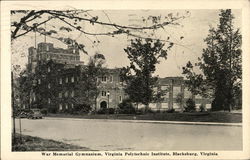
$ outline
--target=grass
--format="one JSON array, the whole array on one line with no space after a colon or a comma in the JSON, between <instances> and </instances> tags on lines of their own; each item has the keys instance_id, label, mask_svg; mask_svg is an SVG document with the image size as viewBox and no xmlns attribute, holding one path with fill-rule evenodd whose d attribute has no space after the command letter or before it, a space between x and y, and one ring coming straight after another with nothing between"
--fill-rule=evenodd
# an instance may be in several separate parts
<instances>
[{"instance_id":1,"label":"grass","mask_svg":"<svg viewBox=\"0 0 250 160\"><path fill-rule=\"evenodd\" d=\"M24 135L21 136L22 139L20 139L20 134L16 134L16 143L14 143L14 136L12 136L12 151L90 151L91 149L84 147L68 144L61 142L56 141L48 139L44 139L37 137L35 137Z\"/></svg>"},{"instance_id":2,"label":"grass","mask_svg":"<svg viewBox=\"0 0 250 160\"><path fill-rule=\"evenodd\" d=\"M198 122L209 122L230 123L242 123L242 114L237 113L221 112L208 112L205 114L201 114L198 112L193 114L189 113L151 113L140 115L133 115L115 114L111 114L107 115L103 114L96 114L90 115L84 114L80 115L64 114L51 114L47 115L48 117L69 118L74 118L93 119L112 119L131 120L135 120L133 119L140 120L147 120L168 121L177 121Z\"/></svg>"}]
</instances>

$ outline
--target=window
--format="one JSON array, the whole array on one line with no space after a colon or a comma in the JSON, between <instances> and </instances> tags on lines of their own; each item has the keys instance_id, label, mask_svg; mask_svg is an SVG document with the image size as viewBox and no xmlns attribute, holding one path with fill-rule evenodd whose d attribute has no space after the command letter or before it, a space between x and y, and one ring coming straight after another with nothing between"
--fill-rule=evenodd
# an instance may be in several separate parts
<instances>
[{"instance_id":1,"label":"window","mask_svg":"<svg viewBox=\"0 0 250 160\"><path fill-rule=\"evenodd\" d=\"M72 102L71 104L71 108L74 108L74 104Z\"/></svg>"},{"instance_id":2,"label":"window","mask_svg":"<svg viewBox=\"0 0 250 160\"><path fill-rule=\"evenodd\" d=\"M169 88L169 86L165 85L167 86L161 86L161 90L163 91L167 91Z\"/></svg>"},{"instance_id":3,"label":"window","mask_svg":"<svg viewBox=\"0 0 250 160\"><path fill-rule=\"evenodd\" d=\"M49 46L47 44L46 49L46 51L49 51Z\"/></svg>"},{"instance_id":4,"label":"window","mask_svg":"<svg viewBox=\"0 0 250 160\"><path fill-rule=\"evenodd\" d=\"M59 106L59 110L62 110L62 104L60 102Z\"/></svg>"},{"instance_id":5,"label":"window","mask_svg":"<svg viewBox=\"0 0 250 160\"><path fill-rule=\"evenodd\" d=\"M122 96L119 96L119 101L122 102Z\"/></svg>"},{"instance_id":6,"label":"window","mask_svg":"<svg viewBox=\"0 0 250 160\"><path fill-rule=\"evenodd\" d=\"M156 92L158 91L158 88L157 87L153 87L153 91Z\"/></svg>"},{"instance_id":7,"label":"window","mask_svg":"<svg viewBox=\"0 0 250 160\"><path fill-rule=\"evenodd\" d=\"M66 77L65 82L66 83L68 83L68 77Z\"/></svg>"},{"instance_id":8,"label":"window","mask_svg":"<svg viewBox=\"0 0 250 160\"><path fill-rule=\"evenodd\" d=\"M33 94L33 100L35 103L36 100L36 96L34 92Z\"/></svg>"},{"instance_id":9,"label":"window","mask_svg":"<svg viewBox=\"0 0 250 160\"><path fill-rule=\"evenodd\" d=\"M122 83L122 79L123 78L119 77L119 82Z\"/></svg>"},{"instance_id":10,"label":"window","mask_svg":"<svg viewBox=\"0 0 250 160\"><path fill-rule=\"evenodd\" d=\"M111 83L113 80L113 76L110 76L110 79L109 79Z\"/></svg>"},{"instance_id":11,"label":"window","mask_svg":"<svg viewBox=\"0 0 250 160\"><path fill-rule=\"evenodd\" d=\"M49 90L51 87L50 82L48 85Z\"/></svg>"},{"instance_id":12,"label":"window","mask_svg":"<svg viewBox=\"0 0 250 160\"><path fill-rule=\"evenodd\" d=\"M73 84L74 80L74 77L71 77L71 81Z\"/></svg>"},{"instance_id":13,"label":"window","mask_svg":"<svg viewBox=\"0 0 250 160\"><path fill-rule=\"evenodd\" d=\"M66 91L64 95L66 97L68 97L68 91Z\"/></svg>"},{"instance_id":14,"label":"window","mask_svg":"<svg viewBox=\"0 0 250 160\"><path fill-rule=\"evenodd\" d=\"M74 97L74 89L71 93L71 97Z\"/></svg>"},{"instance_id":15,"label":"window","mask_svg":"<svg viewBox=\"0 0 250 160\"><path fill-rule=\"evenodd\" d=\"M105 76L101 77L101 81L104 82L108 81L107 80L107 78L108 77Z\"/></svg>"},{"instance_id":16,"label":"window","mask_svg":"<svg viewBox=\"0 0 250 160\"><path fill-rule=\"evenodd\" d=\"M106 96L106 91L102 91L102 96Z\"/></svg>"},{"instance_id":17,"label":"window","mask_svg":"<svg viewBox=\"0 0 250 160\"><path fill-rule=\"evenodd\" d=\"M41 79L38 79L38 84L41 84Z\"/></svg>"},{"instance_id":18,"label":"window","mask_svg":"<svg viewBox=\"0 0 250 160\"><path fill-rule=\"evenodd\" d=\"M59 98L62 98L62 94L63 93L59 92Z\"/></svg>"},{"instance_id":19,"label":"window","mask_svg":"<svg viewBox=\"0 0 250 160\"><path fill-rule=\"evenodd\" d=\"M59 79L59 84L62 84L62 78Z\"/></svg>"},{"instance_id":20,"label":"window","mask_svg":"<svg viewBox=\"0 0 250 160\"><path fill-rule=\"evenodd\" d=\"M65 107L65 109L68 109L68 104L66 102Z\"/></svg>"},{"instance_id":21,"label":"window","mask_svg":"<svg viewBox=\"0 0 250 160\"><path fill-rule=\"evenodd\" d=\"M48 104L52 103L51 102L51 99L49 97L48 99Z\"/></svg>"},{"instance_id":22,"label":"window","mask_svg":"<svg viewBox=\"0 0 250 160\"><path fill-rule=\"evenodd\" d=\"M49 66L48 68L48 72L50 72L51 71Z\"/></svg>"}]
</instances>

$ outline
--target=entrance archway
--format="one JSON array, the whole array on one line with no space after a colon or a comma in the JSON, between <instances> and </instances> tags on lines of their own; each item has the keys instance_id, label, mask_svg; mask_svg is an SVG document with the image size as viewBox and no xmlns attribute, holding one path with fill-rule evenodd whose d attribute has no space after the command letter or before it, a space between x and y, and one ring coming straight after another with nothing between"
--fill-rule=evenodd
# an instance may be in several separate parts
<instances>
[{"instance_id":1,"label":"entrance archway","mask_svg":"<svg viewBox=\"0 0 250 160\"><path fill-rule=\"evenodd\" d=\"M102 109L106 109L107 107L107 102L106 101L102 101L100 104L100 108Z\"/></svg>"}]
</instances>

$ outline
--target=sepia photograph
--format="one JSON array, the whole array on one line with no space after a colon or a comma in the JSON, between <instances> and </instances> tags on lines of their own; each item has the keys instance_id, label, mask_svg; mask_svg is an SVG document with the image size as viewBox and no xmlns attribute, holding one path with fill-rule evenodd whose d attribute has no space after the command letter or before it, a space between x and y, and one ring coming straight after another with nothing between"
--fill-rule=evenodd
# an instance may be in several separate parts
<instances>
[{"instance_id":1,"label":"sepia photograph","mask_svg":"<svg viewBox=\"0 0 250 160\"><path fill-rule=\"evenodd\" d=\"M44 8L25 9L16 6L9 9L8 17L9 39L9 89L9 115L5 115L9 120L9 131L5 131L10 142L10 152L14 154L30 153L34 152L42 158L90 158L87 156L96 156L96 158L139 158L143 156L166 159L175 157L188 158L220 158L220 152L244 152L244 132L243 115L244 107L250 107L243 102L244 93L243 82L243 47L243 9L234 7L209 9L153 9L93 9L69 6L54 9Z\"/></svg>"}]
</instances>

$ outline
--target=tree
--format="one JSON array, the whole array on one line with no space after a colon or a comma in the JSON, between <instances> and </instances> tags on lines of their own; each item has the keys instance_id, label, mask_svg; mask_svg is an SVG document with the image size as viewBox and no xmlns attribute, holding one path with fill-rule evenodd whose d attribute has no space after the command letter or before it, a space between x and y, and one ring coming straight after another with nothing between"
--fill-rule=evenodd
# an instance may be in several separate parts
<instances>
[{"instance_id":1,"label":"tree","mask_svg":"<svg viewBox=\"0 0 250 160\"><path fill-rule=\"evenodd\" d=\"M31 32L37 32L41 34L49 37L54 38L64 43L69 44L73 44L81 50L86 53L84 49L85 46L69 38L64 35L59 35L60 31L64 31L67 33L77 31L86 36L111 36L120 35L124 34L129 36L142 38L143 36L137 34L133 31L147 31L151 30L154 31L158 29L162 29L169 25L177 25L179 20L189 16L189 12L182 14L177 13L176 15L171 13L167 15L163 16L157 16L151 15L147 17L142 17L142 21L146 24L140 27L136 27L128 25L123 25L117 24L111 21L108 14L104 11L101 11L110 22L107 22L99 17L94 15L95 13L92 12L92 10L65 10L61 11L57 10L11 10L11 16L14 17L11 23L11 40L14 40L27 34ZM84 25L89 24L94 28L100 26L109 28L103 32L98 31L96 32L92 32L86 31ZM44 25L49 24L49 22L51 27L47 26L47 28L41 26ZM92 43L101 43L97 40Z\"/></svg>"},{"instance_id":2,"label":"tree","mask_svg":"<svg viewBox=\"0 0 250 160\"><path fill-rule=\"evenodd\" d=\"M94 110L96 113L97 105L97 98L100 92L98 87L100 82L99 80L98 82L98 77L102 76L105 72L105 68L104 70L103 65L105 63L105 59L104 55L97 53L94 56L89 58L89 60L88 65L82 67L79 85L77 87L79 91L81 96L77 99L78 102L87 106L94 106Z\"/></svg>"},{"instance_id":3,"label":"tree","mask_svg":"<svg viewBox=\"0 0 250 160\"><path fill-rule=\"evenodd\" d=\"M178 93L176 97L176 100L175 100L178 105L179 103L179 107L182 107L183 99L183 94L182 93Z\"/></svg>"},{"instance_id":4,"label":"tree","mask_svg":"<svg viewBox=\"0 0 250 160\"><path fill-rule=\"evenodd\" d=\"M124 49L130 61L130 66L123 68L122 74L121 74L127 85L125 91L129 96L133 102L140 103L146 105L146 112L148 109L148 104L152 101L154 96L153 92L153 88L157 80L157 77L153 77L152 75L156 69L155 65L160 62L160 58L167 59L167 51L173 46L172 42L165 50L164 48L165 44L157 40L148 39L142 40L144 39L136 39L131 41L131 45Z\"/></svg>"},{"instance_id":5,"label":"tree","mask_svg":"<svg viewBox=\"0 0 250 160\"><path fill-rule=\"evenodd\" d=\"M183 72L189 80L188 82L189 90L195 94L199 94L214 97L212 108L214 110L220 110L222 109L230 111L235 99L240 98L237 96L241 94L242 70L241 45L242 37L240 33L239 29L234 30L233 21L234 17L230 9L225 10L221 10L221 13L219 15L220 19L217 28L211 28L207 37L204 41L207 45L207 48L203 49L203 52L201 58L198 58L198 63L194 64L202 71L202 74L198 74L194 72L194 67L191 62L187 63L186 67L183 67Z\"/></svg>"}]
</instances>

